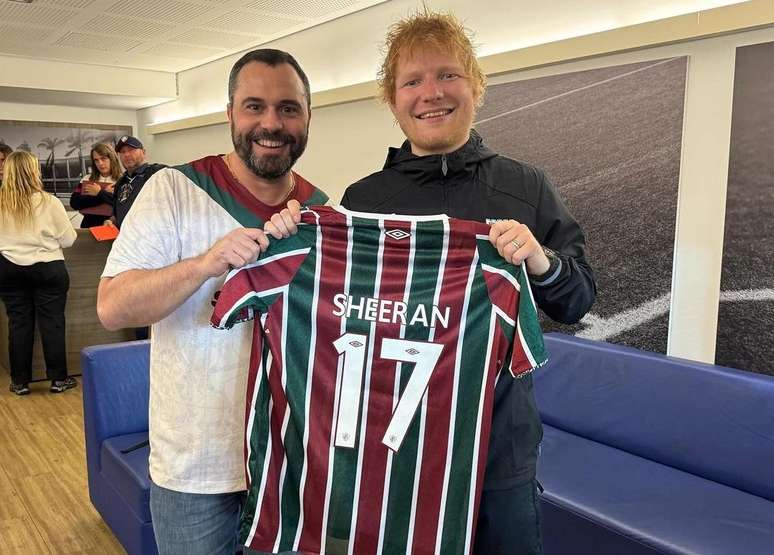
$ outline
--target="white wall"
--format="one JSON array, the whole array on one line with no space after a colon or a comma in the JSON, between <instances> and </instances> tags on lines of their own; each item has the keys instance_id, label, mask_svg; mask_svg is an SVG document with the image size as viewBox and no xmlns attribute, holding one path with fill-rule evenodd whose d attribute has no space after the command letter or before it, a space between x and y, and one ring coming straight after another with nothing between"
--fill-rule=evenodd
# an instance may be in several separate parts
<instances>
[{"instance_id":1,"label":"white wall","mask_svg":"<svg viewBox=\"0 0 774 555\"><path fill-rule=\"evenodd\" d=\"M137 112L133 110L124 110L89 108L41 104L32 104L0 102L0 119L11 120L79 123L96 124L108 124L129 125L137 130Z\"/></svg>"},{"instance_id":2,"label":"white wall","mask_svg":"<svg viewBox=\"0 0 774 555\"><path fill-rule=\"evenodd\" d=\"M559 73L673 56L689 55L682 157L673 277L672 304L668 352L673 355L709 362L713 362L716 336L732 102L735 48L739 46L774 40L774 29L765 29L545 67L498 76L492 83L531 78ZM387 146L400 144L403 138L387 109L372 99L321 108L313 111L309 147L297 166L298 171L328 192L337 201L346 186L357 179L380 168L384 161ZM156 135L156 152L177 162L210 152L223 152L229 149L228 129L225 124L192 130Z\"/></svg>"}]
</instances>

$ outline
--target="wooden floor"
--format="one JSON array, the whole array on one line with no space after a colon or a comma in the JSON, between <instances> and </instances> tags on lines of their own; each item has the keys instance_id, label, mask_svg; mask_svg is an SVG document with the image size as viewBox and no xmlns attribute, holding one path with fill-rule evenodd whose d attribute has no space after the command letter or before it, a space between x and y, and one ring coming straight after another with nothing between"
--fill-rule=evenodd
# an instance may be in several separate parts
<instances>
[{"instance_id":1,"label":"wooden floor","mask_svg":"<svg viewBox=\"0 0 774 555\"><path fill-rule=\"evenodd\" d=\"M58 395L48 393L49 382L31 383L32 394L25 396L16 396L8 391L9 375L0 365L0 554L121 554L126 553L91 504L88 495L84 443L81 386Z\"/></svg>"}]
</instances>

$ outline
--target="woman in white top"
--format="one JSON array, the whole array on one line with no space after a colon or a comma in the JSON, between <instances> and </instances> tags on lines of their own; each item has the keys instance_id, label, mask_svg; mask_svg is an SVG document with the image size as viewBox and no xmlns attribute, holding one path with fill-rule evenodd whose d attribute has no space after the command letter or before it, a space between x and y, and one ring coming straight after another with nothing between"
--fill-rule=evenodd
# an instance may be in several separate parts
<instances>
[{"instance_id":1,"label":"woman in white top","mask_svg":"<svg viewBox=\"0 0 774 555\"><path fill-rule=\"evenodd\" d=\"M122 172L117 156L112 146L104 143L95 143L90 152L91 163L91 173L83 178L73 191L70 200L70 206L81 213L83 217L80 228L86 228L102 225L104 221L112 216L113 208L113 189Z\"/></svg>"},{"instance_id":2,"label":"woman in white top","mask_svg":"<svg viewBox=\"0 0 774 555\"><path fill-rule=\"evenodd\" d=\"M0 297L5 305L9 321L9 346L11 373L10 391L21 396L30 393L28 385L31 380L34 330L36 319L42 340L47 376L51 381L50 391L57 394L77 385L73 377L68 377L65 342L65 309L69 280L62 249L71 246L77 237L60 201L43 190L38 159L28 152L18 151L10 154L5 161L2 184L0 188Z\"/></svg>"}]
</instances>

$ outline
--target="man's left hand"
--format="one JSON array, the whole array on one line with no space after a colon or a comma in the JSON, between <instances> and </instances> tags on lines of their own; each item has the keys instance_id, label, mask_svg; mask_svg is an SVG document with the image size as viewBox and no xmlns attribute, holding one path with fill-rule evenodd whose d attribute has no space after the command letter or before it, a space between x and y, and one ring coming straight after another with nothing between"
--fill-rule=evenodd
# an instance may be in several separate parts
<instances>
[{"instance_id":1,"label":"man's left hand","mask_svg":"<svg viewBox=\"0 0 774 555\"><path fill-rule=\"evenodd\" d=\"M523 262L526 266L528 275L541 275L548 271L550 265L550 261L544 252L542 247L527 226L514 220L498 221L491 226L489 236L490 241L504 259L512 264L517 265Z\"/></svg>"},{"instance_id":2,"label":"man's left hand","mask_svg":"<svg viewBox=\"0 0 774 555\"><path fill-rule=\"evenodd\" d=\"M268 234L277 239L286 238L297 233L297 225L301 220L300 204L297 200L293 199L287 203L287 207L272 216L265 224L264 231Z\"/></svg>"}]
</instances>

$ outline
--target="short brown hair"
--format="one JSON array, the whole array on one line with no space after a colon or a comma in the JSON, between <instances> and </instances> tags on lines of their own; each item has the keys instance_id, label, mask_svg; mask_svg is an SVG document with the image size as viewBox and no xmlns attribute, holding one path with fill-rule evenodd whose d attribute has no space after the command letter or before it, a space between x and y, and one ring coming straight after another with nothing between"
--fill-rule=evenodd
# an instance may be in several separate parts
<instances>
[{"instance_id":1,"label":"short brown hair","mask_svg":"<svg viewBox=\"0 0 774 555\"><path fill-rule=\"evenodd\" d=\"M463 67L472 88L475 102L478 107L483 101L486 84L486 78L477 60L470 33L454 15L432 12L426 6L394 24L389 28L384 47L385 56L379 71L377 82L379 86L381 99L388 104L394 104L396 87L395 81L398 63L403 54L412 55L422 48L436 49L442 52L452 52Z\"/></svg>"},{"instance_id":2,"label":"short brown hair","mask_svg":"<svg viewBox=\"0 0 774 555\"><path fill-rule=\"evenodd\" d=\"M4 154L6 157L13 152L13 149L8 145L3 142L0 142L0 153Z\"/></svg>"}]
</instances>

